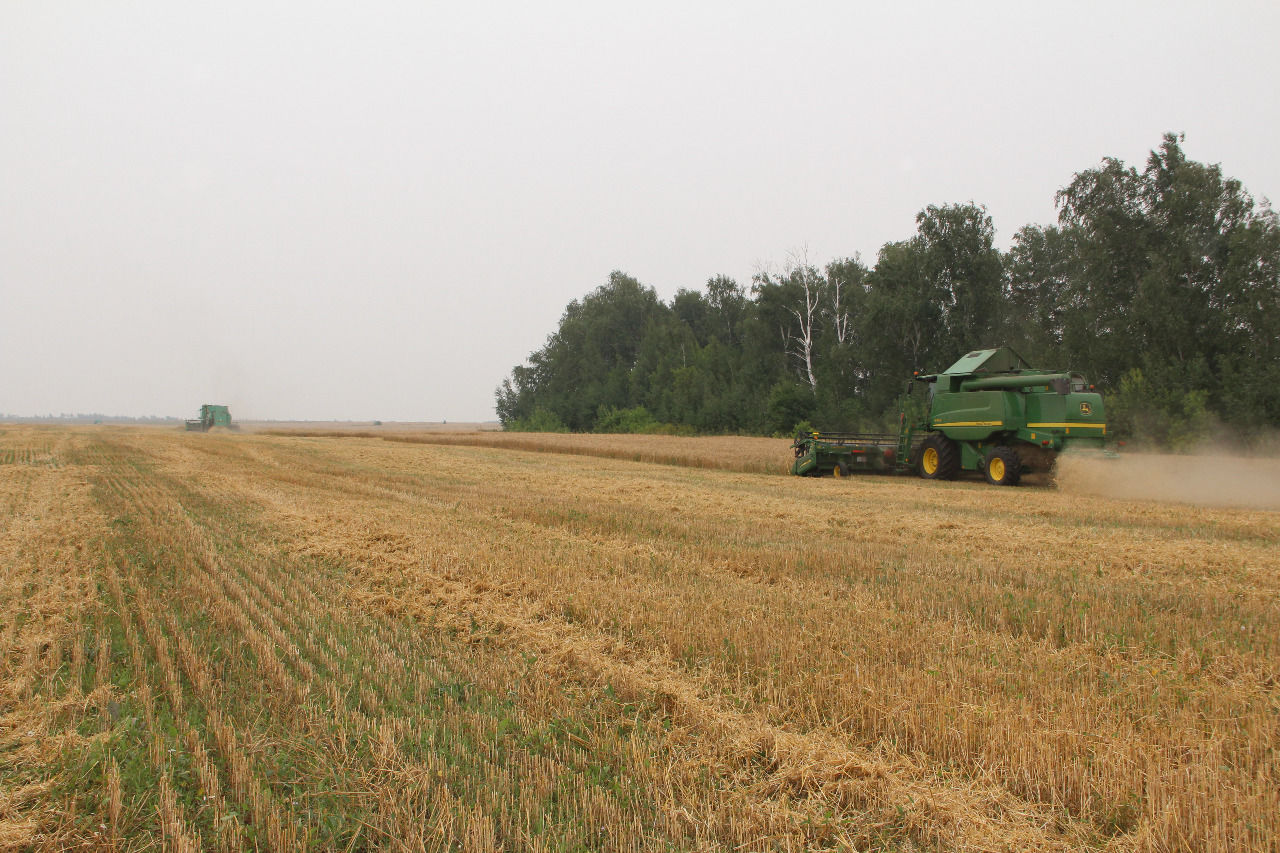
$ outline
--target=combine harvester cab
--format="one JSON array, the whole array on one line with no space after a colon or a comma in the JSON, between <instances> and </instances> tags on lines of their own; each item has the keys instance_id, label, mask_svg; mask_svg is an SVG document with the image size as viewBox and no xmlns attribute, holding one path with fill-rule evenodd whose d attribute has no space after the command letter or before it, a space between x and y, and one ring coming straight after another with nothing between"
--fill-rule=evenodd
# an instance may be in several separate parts
<instances>
[{"instance_id":1,"label":"combine harvester cab","mask_svg":"<svg viewBox=\"0 0 1280 853\"><path fill-rule=\"evenodd\" d=\"M1103 451L1106 433L1105 412L1102 399L1080 374L1034 369L1009 347L970 352L941 374L917 376L916 381L929 383L928 419L911 427L911 461L922 478L953 479L963 470L982 471L991 484L1016 486L1024 470L1049 470L1058 454L1067 451Z\"/></svg>"},{"instance_id":2,"label":"combine harvester cab","mask_svg":"<svg viewBox=\"0 0 1280 853\"><path fill-rule=\"evenodd\" d=\"M953 480L963 471L981 471L993 485L1017 485L1024 471L1048 471L1062 451L1103 452L1106 433L1105 413L1102 399L1080 374L1035 369L1009 347L971 351L942 373L916 376L908 386L908 399L917 382L928 384L927 415L921 420L910 418L905 398L898 434L800 433L793 443L792 474L816 476L826 474L842 476L856 470L912 471L927 479Z\"/></svg>"}]
</instances>

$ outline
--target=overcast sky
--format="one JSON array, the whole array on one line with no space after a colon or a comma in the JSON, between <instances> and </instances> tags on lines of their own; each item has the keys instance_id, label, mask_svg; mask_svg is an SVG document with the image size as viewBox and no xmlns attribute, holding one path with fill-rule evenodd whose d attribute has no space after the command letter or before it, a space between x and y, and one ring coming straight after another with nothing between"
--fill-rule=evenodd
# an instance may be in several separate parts
<instances>
[{"instance_id":1,"label":"overcast sky","mask_svg":"<svg viewBox=\"0 0 1280 853\"><path fill-rule=\"evenodd\" d=\"M806 246L814 264L858 253L870 264L883 242L908 238L923 205L975 201L989 207L1002 248L1021 225L1054 221L1054 191L1108 154L1140 167L1165 130L1183 132L1189 157L1221 165L1256 195L1280 200L1280 3L1252 3L729 3L86 3L0 1L0 413L90 412L194 416L201 402L226 402L239 419L492 420L494 387L553 331L565 306L623 269L667 298L723 272L747 286L754 271Z\"/></svg>"}]
</instances>

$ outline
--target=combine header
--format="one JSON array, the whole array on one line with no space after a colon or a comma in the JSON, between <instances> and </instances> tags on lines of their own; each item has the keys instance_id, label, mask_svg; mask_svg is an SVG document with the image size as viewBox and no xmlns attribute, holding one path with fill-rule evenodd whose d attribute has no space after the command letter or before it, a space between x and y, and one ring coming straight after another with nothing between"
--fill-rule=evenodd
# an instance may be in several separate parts
<instances>
[{"instance_id":1,"label":"combine header","mask_svg":"<svg viewBox=\"0 0 1280 853\"><path fill-rule=\"evenodd\" d=\"M792 474L843 476L854 470L911 471L927 479L955 479L962 470L983 472L989 482L998 485L1017 485L1024 470L1048 470L1060 452L1070 449L1103 450L1106 430L1102 397L1078 374L1034 369L1009 347L970 352L940 374L917 375L908 387L897 434L810 433L798 435L793 445L795 457ZM908 402L917 383L928 383L927 415L922 419L908 416Z\"/></svg>"},{"instance_id":2,"label":"combine header","mask_svg":"<svg viewBox=\"0 0 1280 853\"><path fill-rule=\"evenodd\" d=\"M228 407L225 405L205 404L201 406L199 419L185 421L186 430L205 432L216 426L234 429Z\"/></svg>"}]
</instances>

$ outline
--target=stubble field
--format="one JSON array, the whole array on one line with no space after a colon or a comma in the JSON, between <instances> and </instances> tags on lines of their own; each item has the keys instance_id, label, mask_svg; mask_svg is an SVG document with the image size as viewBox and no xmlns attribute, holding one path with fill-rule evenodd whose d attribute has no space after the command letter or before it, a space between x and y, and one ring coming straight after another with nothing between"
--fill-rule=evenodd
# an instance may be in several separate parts
<instances>
[{"instance_id":1,"label":"stubble field","mask_svg":"<svg viewBox=\"0 0 1280 853\"><path fill-rule=\"evenodd\" d=\"M41 849L697 850L1277 850L1280 832L1280 512L1108 498L1043 486L1014 489L888 477L816 480L785 477L786 442L491 435L384 439L365 435L195 434L148 428L0 428L0 846Z\"/></svg>"}]
</instances>

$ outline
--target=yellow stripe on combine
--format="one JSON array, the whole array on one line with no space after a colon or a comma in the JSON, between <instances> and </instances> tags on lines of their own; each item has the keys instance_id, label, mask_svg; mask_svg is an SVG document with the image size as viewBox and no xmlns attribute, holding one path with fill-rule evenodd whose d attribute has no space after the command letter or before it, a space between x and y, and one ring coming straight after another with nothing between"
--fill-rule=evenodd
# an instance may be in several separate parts
<instances>
[{"instance_id":1,"label":"yellow stripe on combine","mask_svg":"<svg viewBox=\"0 0 1280 853\"><path fill-rule=\"evenodd\" d=\"M1097 423L1074 422L1070 423L1027 423L1026 428L1043 429L1087 429L1099 429L1106 434L1106 423ZM997 427L1005 425L1003 421L969 421L967 422L935 422L932 428L989 427Z\"/></svg>"},{"instance_id":2,"label":"yellow stripe on combine","mask_svg":"<svg viewBox=\"0 0 1280 853\"><path fill-rule=\"evenodd\" d=\"M1025 426L1029 428L1078 428L1101 429L1105 432L1106 428L1106 423L1093 423L1074 422L1070 423L1029 423Z\"/></svg>"}]
</instances>

